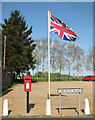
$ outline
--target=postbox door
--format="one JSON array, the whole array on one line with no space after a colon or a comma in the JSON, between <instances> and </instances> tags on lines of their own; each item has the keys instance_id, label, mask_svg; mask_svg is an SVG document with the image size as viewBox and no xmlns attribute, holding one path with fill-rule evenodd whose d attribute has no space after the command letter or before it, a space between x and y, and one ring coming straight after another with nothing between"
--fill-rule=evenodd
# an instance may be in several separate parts
<instances>
[{"instance_id":1,"label":"postbox door","mask_svg":"<svg viewBox=\"0 0 95 120\"><path fill-rule=\"evenodd\" d=\"M24 76L24 91L26 92L30 92L31 90L31 76Z\"/></svg>"},{"instance_id":2,"label":"postbox door","mask_svg":"<svg viewBox=\"0 0 95 120\"><path fill-rule=\"evenodd\" d=\"M25 82L24 85L24 91L26 92L30 92L31 90L31 83L29 82Z\"/></svg>"}]
</instances>

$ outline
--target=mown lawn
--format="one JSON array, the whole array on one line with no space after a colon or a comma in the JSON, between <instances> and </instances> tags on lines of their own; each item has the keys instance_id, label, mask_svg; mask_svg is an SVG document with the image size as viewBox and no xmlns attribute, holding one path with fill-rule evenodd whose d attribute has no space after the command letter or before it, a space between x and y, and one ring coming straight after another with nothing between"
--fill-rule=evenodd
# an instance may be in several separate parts
<instances>
[{"instance_id":1,"label":"mown lawn","mask_svg":"<svg viewBox=\"0 0 95 120\"><path fill-rule=\"evenodd\" d=\"M51 77L51 81L83 81L82 80L83 77L75 77L77 78L70 77L70 79L68 80L68 77L60 78L53 77L52 79ZM49 80L47 78L41 79L43 78L38 78L38 81L41 82L47 82ZM36 79L35 77L34 79Z\"/></svg>"},{"instance_id":2,"label":"mown lawn","mask_svg":"<svg viewBox=\"0 0 95 120\"><path fill-rule=\"evenodd\" d=\"M71 76L69 80L68 77L63 77L59 78L55 77L51 77L51 79L49 80L54 81L82 81L82 78L84 77L79 77L79 76L74 78L72 77ZM48 78L44 77L45 78L40 77L38 78L34 77L34 80L37 80L39 82L47 82L48 80ZM17 78L19 81L20 79L20 78L18 75ZM30 78L33 80L33 77ZM21 79L25 79L23 78L21 78Z\"/></svg>"}]
</instances>

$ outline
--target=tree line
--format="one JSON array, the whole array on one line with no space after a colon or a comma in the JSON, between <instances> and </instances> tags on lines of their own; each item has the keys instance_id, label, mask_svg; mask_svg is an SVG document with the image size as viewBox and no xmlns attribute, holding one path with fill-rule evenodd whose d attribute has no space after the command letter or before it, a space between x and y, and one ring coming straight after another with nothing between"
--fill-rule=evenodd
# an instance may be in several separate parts
<instances>
[{"instance_id":1,"label":"tree line","mask_svg":"<svg viewBox=\"0 0 95 120\"><path fill-rule=\"evenodd\" d=\"M84 66L84 51L82 47L76 44L68 43L61 43L57 40L53 41L55 42L51 42L51 52L50 50L51 54L50 53L51 57L51 73L60 73L61 76L66 71L68 70L68 74L70 78L71 72L72 71L73 71L73 75L74 77L76 72L78 77L79 73L80 69L81 71L83 64ZM37 41L37 45L36 46L35 51L34 53L37 61L36 62L36 69L37 73L42 71L42 73L46 73L44 72L48 71L48 48L47 39L45 39ZM43 75L44 77L44 74Z\"/></svg>"},{"instance_id":2,"label":"tree line","mask_svg":"<svg viewBox=\"0 0 95 120\"><path fill-rule=\"evenodd\" d=\"M69 42L62 42L62 43L57 40L52 41L51 39L51 43L50 48L51 46L50 54L51 58L50 56L51 72L51 76L56 75L55 73L59 74L60 78L59 76L60 79L63 73L64 74L68 75L68 79L70 79L71 73L72 71L72 75L74 79L76 77L74 76L78 76L81 74L83 70L87 71L91 71L92 70L93 72L93 54L94 46L93 48L89 48L87 52L88 53L85 53L84 48L81 46L77 44L71 42L67 43ZM36 69L35 67L36 74L37 79L39 75L39 71L42 75L42 78L43 80L45 75L48 71L48 40L46 39L41 39L36 41L36 47L34 53L34 54L36 58Z\"/></svg>"}]
</instances>

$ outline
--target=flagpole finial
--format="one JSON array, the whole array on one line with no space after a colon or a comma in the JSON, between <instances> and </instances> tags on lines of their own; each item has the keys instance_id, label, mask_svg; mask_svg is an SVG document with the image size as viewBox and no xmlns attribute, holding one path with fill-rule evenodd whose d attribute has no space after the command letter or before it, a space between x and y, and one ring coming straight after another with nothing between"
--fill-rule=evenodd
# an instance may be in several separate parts
<instances>
[{"instance_id":1,"label":"flagpole finial","mask_svg":"<svg viewBox=\"0 0 95 120\"><path fill-rule=\"evenodd\" d=\"M47 10L50 11L50 9Z\"/></svg>"}]
</instances>

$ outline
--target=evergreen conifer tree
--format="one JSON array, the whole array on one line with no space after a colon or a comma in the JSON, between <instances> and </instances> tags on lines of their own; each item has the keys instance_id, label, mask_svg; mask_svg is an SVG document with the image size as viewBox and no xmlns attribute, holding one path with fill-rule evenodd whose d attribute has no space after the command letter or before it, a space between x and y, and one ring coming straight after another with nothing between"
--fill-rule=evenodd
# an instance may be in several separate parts
<instances>
[{"instance_id":1,"label":"evergreen conifer tree","mask_svg":"<svg viewBox=\"0 0 95 120\"><path fill-rule=\"evenodd\" d=\"M4 19L4 24L2 24L2 36L3 36L2 40L4 41L4 37L6 34L6 56L5 65L7 70L13 73L14 71L16 74L20 74L20 72L24 72L27 71L32 68L35 64L35 60L33 54L33 50L35 49L36 43L35 45L34 40L32 40L30 36L32 32L32 25L28 30L28 25L26 25L26 21L22 15L20 15L20 11L16 10L14 11L12 11L10 15L9 19ZM2 47L2 52L3 50L3 45Z\"/></svg>"}]
</instances>

